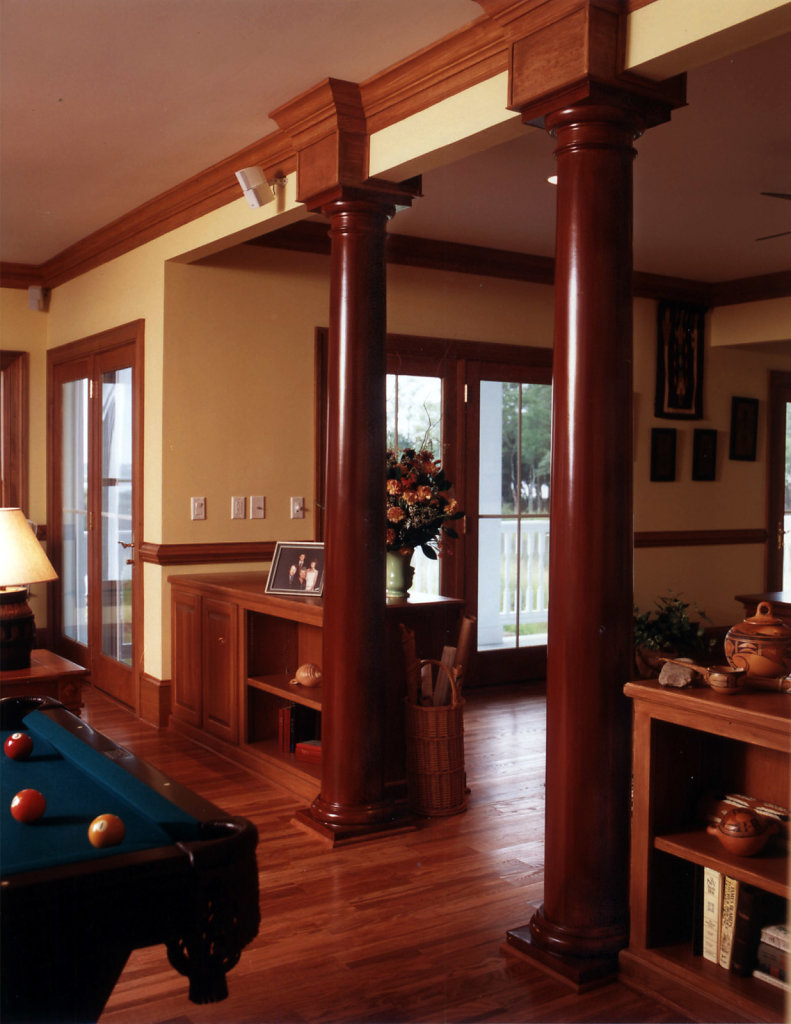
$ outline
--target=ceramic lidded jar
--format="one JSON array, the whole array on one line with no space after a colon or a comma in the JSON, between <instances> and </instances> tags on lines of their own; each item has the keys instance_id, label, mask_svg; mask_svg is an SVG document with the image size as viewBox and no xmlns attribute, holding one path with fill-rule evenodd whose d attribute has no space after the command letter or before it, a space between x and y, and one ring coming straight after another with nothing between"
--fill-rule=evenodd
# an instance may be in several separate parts
<instances>
[{"instance_id":1,"label":"ceramic lidded jar","mask_svg":"<svg viewBox=\"0 0 791 1024\"><path fill-rule=\"evenodd\" d=\"M771 606L768 602L759 602L755 615L732 627L725 638L725 655L731 667L745 669L749 675L773 678L791 673L791 627L773 614Z\"/></svg>"},{"instance_id":2,"label":"ceramic lidded jar","mask_svg":"<svg viewBox=\"0 0 791 1024\"><path fill-rule=\"evenodd\" d=\"M717 837L726 850L739 856L752 856L760 852L768 840L777 830L777 823L746 808L735 808L726 812L716 824L708 826L707 832Z\"/></svg>"}]
</instances>

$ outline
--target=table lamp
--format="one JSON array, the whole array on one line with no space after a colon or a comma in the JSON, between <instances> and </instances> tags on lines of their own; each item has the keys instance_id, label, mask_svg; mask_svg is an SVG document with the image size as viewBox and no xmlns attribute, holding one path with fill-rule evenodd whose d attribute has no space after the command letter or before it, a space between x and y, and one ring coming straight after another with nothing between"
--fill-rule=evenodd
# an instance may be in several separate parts
<instances>
[{"instance_id":1,"label":"table lamp","mask_svg":"<svg viewBox=\"0 0 791 1024\"><path fill-rule=\"evenodd\" d=\"M35 627L34 614L28 603L28 585L56 579L57 575L39 542L20 508L0 508L0 670L30 668L31 651L35 644Z\"/></svg>"}]
</instances>

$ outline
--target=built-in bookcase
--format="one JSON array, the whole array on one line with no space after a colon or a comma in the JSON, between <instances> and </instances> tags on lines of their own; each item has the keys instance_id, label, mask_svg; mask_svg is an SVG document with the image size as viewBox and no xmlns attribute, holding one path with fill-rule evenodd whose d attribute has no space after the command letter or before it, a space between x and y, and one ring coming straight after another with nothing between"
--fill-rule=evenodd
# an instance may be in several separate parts
<instances>
[{"instance_id":1,"label":"built-in bookcase","mask_svg":"<svg viewBox=\"0 0 791 1024\"><path fill-rule=\"evenodd\" d=\"M628 683L624 691L634 704L632 842L630 896L630 945L621 955L621 976L625 982L657 995L696 1019L714 1021L784 1021L784 992L752 977L742 977L705 959L700 952L700 886L703 867L707 866L785 902L789 896L787 846L773 839L757 857L739 857L728 853L716 837L706 832L707 810L712 797L740 794L789 807L789 755L791 751L791 695L747 690L726 698L707 688L677 690L660 687L656 681Z\"/></svg>"}]
</instances>

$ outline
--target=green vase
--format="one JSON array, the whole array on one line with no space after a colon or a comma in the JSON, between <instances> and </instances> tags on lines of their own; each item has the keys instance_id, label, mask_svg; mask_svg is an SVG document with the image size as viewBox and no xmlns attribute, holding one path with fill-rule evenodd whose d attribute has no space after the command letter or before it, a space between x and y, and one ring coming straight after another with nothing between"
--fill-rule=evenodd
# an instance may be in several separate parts
<instances>
[{"instance_id":1,"label":"green vase","mask_svg":"<svg viewBox=\"0 0 791 1024\"><path fill-rule=\"evenodd\" d=\"M411 564L413 550L408 549L397 551L386 551L386 597L391 598L407 598L414 576L414 570Z\"/></svg>"}]
</instances>

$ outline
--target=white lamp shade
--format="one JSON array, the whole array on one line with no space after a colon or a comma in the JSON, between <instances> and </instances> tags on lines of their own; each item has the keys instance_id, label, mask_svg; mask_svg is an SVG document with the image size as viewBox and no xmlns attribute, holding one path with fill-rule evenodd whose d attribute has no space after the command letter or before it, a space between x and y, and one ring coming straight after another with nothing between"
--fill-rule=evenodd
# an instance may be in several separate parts
<instances>
[{"instance_id":1,"label":"white lamp shade","mask_svg":"<svg viewBox=\"0 0 791 1024\"><path fill-rule=\"evenodd\" d=\"M56 579L57 575L20 508L0 508L0 587L19 586Z\"/></svg>"}]
</instances>

